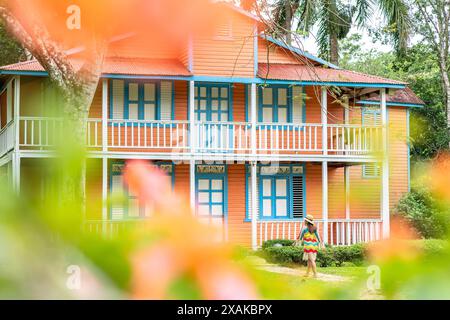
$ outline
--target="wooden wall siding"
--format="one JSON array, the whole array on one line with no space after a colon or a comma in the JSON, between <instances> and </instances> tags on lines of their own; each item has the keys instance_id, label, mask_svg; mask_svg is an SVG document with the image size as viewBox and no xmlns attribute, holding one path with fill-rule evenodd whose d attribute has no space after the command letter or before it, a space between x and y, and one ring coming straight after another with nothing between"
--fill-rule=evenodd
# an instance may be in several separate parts
<instances>
[{"instance_id":1,"label":"wooden wall siding","mask_svg":"<svg viewBox=\"0 0 450 320\"><path fill-rule=\"evenodd\" d=\"M322 178L321 165L317 164L307 163L305 168L306 174L306 214L310 214L319 219L322 217Z\"/></svg>"},{"instance_id":2,"label":"wooden wall siding","mask_svg":"<svg viewBox=\"0 0 450 320\"><path fill-rule=\"evenodd\" d=\"M328 190L329 194L328 198L329 202L328 206L329 208L329 219L346 218L345 209L346 202L345 191L344 168L342 167L337 168L333 167L329 167L328 174L329 183L328 184Z\"/></svg>"},{"instance_id":3,"label":"wooden wall siding","mask_svg":"<svg viewBox=\"0 0 450 320\"><path fill-rule=\"evenodd\" d=\"M260 38L258 41L258 63L267 63L292 64L297 64L301 62L297 57L290 53L285 49L270 42L264 40Z\"/></svg>"},{"instance_id":4,"label":"wooden wall siding","mask_svg":"<svg viewBox=\"0 0 450 320\"><path fill-rule=\"evenodd\" d=\"M193 64L195 75L202 75L224 77L254 77L254 43L253 39L254 23L252 20L237 14L232 14L231 19L232 38L228 39L220 39L216 38L212 35L195 37L193 41L193 47L194 51Z\"/></svg>"},{"instance_id":5,"label":"wooden wall siding","mask_svg":"<svg viewBox=\"0 0 450 320\"><path fill-rule=\"evenodd\" d=\"M175 181L174 190L176 194L178 197L182 197L184 202L186 203L190 203L190 165L188 164L180 164L175 166Z\"/></svg>"},{"instance_id":6,"label":"wooden wall siding","mask_svg":"<svg viewBox=\"0 0 450 320\"><path fill-rule=\"evenodd\" d=\"M187 120L188 118L188 88L189 82L183 81L175 81L175 86L174 84L175 92L175 96L174 100L175 106L175 119L178 120Z\"/></svg>"},{"instance_id":7,"label":"wooden wall siding","mask_svg":"<svg viewBox=\"0 0 450 320\"><path fill-rule=\"evenodd\" d=\"M88 220L102 220L102 159L88 159L86 169L86 214ZM108 177L108 189L109 187L109 175Z\"/></svg>"},{"instance_id":8,"label":"wooden wall siding","mask_svg":"<svg viewBox=\"0 0 450 320\"><path fill-rule=\"evenodd\" d=\"M390 108L388 113L389 121L389 143L390 165L390 204L391 208L395 207L398 202L404 194L408 192L408 149L406 136L407 132L407 112L406 108Z\"/></svg>"},{"instance_id":9,"label":"wooden wall siding","mask_svg":"<svg viewBox=\"0 0 450 320\"><path fill-rule=\"evenodd\" d=\"M154 32L149 35L148 31L144 34L140 35L138 34L132 37L120 40L109 45L107 56L110 57L120 57L148 59L177 59L179 55L179 50L176 45L172 44L168 41L170 38L165 39L160 35Z\"/></svg>"},{"instance_id":10,"label":"wooden wall siding","mask_svg":"<svg viewBox=\"0 0 450 320\"><path fill-rule=\"evenodd\" d=\"M89 111L89 118L96 119L102 119L102 81L101 79L98 85ZM109 102L109 96L108 98L108 104ZM108 108L108 113L109 111L109 106Z\"/></svg>"},{"instance_id":11,"label":"wooden wall siding","mask_svg":"<svg viewBox=\"0 0 450 320\"><path fill-rule=\"evenodd\" d=\"M228 168L228 238L231 242L240 244L249 245L251 244L251 223L245 222L246 207L245 200L246 202L245 190L245 165L230 165Z\"/></svg>"}]
</instances>

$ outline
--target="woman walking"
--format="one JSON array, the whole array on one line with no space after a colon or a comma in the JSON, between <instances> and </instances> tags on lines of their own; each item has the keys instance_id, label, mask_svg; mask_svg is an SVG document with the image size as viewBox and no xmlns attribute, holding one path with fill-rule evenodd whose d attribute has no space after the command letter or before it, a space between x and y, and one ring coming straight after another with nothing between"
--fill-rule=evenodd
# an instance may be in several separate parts
<instances>
[{"instance_id":1,"label":"woman walking","mask_svg":"<svg viewBox=\"0 0 450 320\"><path fill-rule=\"evenodd\" d=\"M317 253L321 246L322 246L322 242L314 222L314 219L312 215L307 215L305 219L305 228L301 232L299 236L298 241L303 243L303 260L307 262L307 271L305 277L309 277L310 272L313 272L314 277L317 277L316 263Z\"/></svg>"}]
</instances>

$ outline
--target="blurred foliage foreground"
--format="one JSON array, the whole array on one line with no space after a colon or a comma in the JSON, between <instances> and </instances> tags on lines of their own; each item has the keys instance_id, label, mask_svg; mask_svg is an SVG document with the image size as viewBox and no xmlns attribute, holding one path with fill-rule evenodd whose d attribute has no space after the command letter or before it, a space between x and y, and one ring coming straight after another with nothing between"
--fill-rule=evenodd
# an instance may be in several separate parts
<instances>
[{"instance_id":1,"label":"blurred foliage foreground","mask_svg":"<svg viewBox=\"0 0 450 320\"><path fill-rule=\"evenodd\" d=\"M151 203L156 210L152 218L140 222L137 227L127 229L113 237L103 237L94 233L83 232L81 206L69 206L58 201L58 185L53 189L57 191L38 203L31 202L26 194L17 197L4 180L0 187L0 298L7 299L19 298L36 299L232 299L353 299L368 298L405 299L450 298L450 247L447 240L442 241L439 250L434 254L425 254L421 247L406 239L418 237L409 224L393 219L391 239L368 245L366 256L367 274L339 284L313 280L300 281L281 275L270 276L253 266L250 251L217 241L216 230L201 223L192 215L188 204L171 191L171 186L160 171L144 162L128 162L125 172L125 179L129 188L144 202ZM436 200L448 209L450 202L450 189L447 185L450 180L450 157L443 156L423 170Z\"/></svg>"}]
</instances>

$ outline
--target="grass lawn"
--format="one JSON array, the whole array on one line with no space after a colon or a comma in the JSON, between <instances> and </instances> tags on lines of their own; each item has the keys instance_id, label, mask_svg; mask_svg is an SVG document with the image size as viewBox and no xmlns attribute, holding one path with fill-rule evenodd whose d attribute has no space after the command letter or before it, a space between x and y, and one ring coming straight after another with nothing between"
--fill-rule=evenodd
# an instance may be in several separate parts
<instances>
[{"instance_id":1,"label":"grass lawn","mask_svg":"<svg viewBox=\"0 0 450 320\"><path fill-rule=\"evenodd\" d=\"M304 278L303 275L307 270L304 268L294 268L298 271L298 275L287 274L272 272L259 269L255 275L260 281L263 291L269 298L276 299L359 299L361 295L362 286L365 281L366 271L366 267L330 267L328 268L318 268L319 278Z\"/></svg>"}]
</instances>

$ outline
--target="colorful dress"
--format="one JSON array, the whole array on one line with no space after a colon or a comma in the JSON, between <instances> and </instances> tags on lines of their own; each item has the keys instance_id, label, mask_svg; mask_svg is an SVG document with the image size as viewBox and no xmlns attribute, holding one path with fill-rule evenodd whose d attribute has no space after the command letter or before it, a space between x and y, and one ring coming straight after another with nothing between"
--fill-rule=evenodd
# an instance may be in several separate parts
<instances>
[{"instance_id":1,"label":"colorful dress","mask_svg":"<svg viewBox=\"0 0 450 320\"><path fill-rule=\"evenodd\" d=\"M308 228L305 228L302 232L300 236L299 240L303 241L303 260L306 261L310 260L315 261L317 256L317 254L319 247L320 242L320 237L317 231L317 229L312 232L310 232Z\"/></svg>"}]
</instances>

